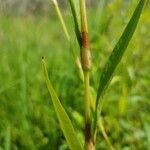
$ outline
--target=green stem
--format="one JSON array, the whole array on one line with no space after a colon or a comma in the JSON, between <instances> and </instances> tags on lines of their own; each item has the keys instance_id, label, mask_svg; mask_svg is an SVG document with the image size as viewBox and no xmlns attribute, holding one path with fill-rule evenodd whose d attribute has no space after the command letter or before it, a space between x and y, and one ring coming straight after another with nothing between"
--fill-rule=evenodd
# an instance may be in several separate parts
<instances>
[{"instance_id":1,"label":"green stem","mask_svg":"<svg viewBox=\"0 0 150 150\"><path fill-rule=\"evenodd\" d=\"M57 0L52 0L52 1L54 5L59 18L63 28L65 34L68 41L70 41L70 37L66 26L63 18L60 10L58 5Z\"/></svg>"},{"instance_id":2,"label":"green stem","mask_svg":"<svg viewBox=\"0 0 150 150\"><path fill-rule=\"evenodd\" d=\"M108 144L109 150L114 150L113 146L112 145L106 132L102 121L102 117L99 117L98 124L99 129L101 132L107 144Z\"/></svg>"},{"instance_id":3,"label":"green stem","mask_svg":"<svg viewBox=\"0 0 150 150\"><path fill-rule=\"evenodd\" d=\"M87 32L88 32L87 18L86 11L86 5L85 0L80 0L80 7L81 21L81 31L84 32L82 31Z\"/></svg>"},{"instance_id":4,"label":"green stem","mask_svg":"<svg viewBox=\"0 0 150 150\"><path fill-rule=\"evenodd\" d=\"M90 106L89 91L89 85L90 87L89 82L89 72L84 72L84 95L85 101L84 99L85 103L85 121L88 122L90 121Z\"/></svg>"},{"instance_id":5,"label":"green stem","mask_svg":"<svg viewBox=\"0 0 150 150\"><path fill-rule=\"evenodd\" d=\"M90 89L89 76L89 72L84 72L84 95L85 111L85 150L94 150L95 148L94 143L91 132L91 109L89 108L91 108L90 104L91 106L90 97Z\"/></svg>"},{"instance_id":6,"label":"green stem","mask_svg":"<svg viewBox=\"0 0 150 150\"><path fill-rule=\"evenodd\" d=\"M73 45L72 40L71 42L71 38L68 31L64 20L58 4L57 0L51 0L54 6L56 11L61 24L63 29L64 35L65 33L66 38L68 41L69 43L70 41L70 49L75 63L79 71L79 74L82 80L83 80L83 72L81 66L80 68L81 64L79 57L77 56L76 55L72 45Z\"/></svg>"},{"instance_id":7,"label":"green stem","mask_svg":"<svg viewBox=\"0 0 150 150\"><path fill-rule=\"evenodd\" d=\"M81 57L81 62L84 75L84 94L85 112L85 150L95 150L95 145L92 137L91 126L92 125L91 120L91 109L90 94L90 83L89 81L90 77L91 59L91 55L89 39L88 28L87 20L86 9L86 5L85 0L80 0L80 5L81 23Z\"/></svg>"}]
</instances>

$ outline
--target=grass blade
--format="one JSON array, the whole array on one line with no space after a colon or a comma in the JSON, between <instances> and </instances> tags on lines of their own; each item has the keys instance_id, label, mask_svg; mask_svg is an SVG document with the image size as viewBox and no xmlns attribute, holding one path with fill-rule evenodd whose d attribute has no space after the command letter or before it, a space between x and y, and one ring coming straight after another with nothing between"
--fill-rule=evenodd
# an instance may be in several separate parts
<instances>
[{"instance_id":1,"label":"grass blade","mask_svg":"<svg viewBox=\"0 0 150 150\"><path fill-rule=\"evenodd\" d=\"M123 33L118 42L114 48L111 55L110 56L106 64L103 69L102 73L100 77L99 85L97 93L96 104L96 108L94 116L94 134L96 128L97 118L98 106L100 98L108 85L116 68L120 61L131 39L133 35L139 20L141 14L146 0L140 0L132 16Z\"/></svg>"},{"instance_id":2,"label":"grass blade","mask_svg":"<svg viewBox=\"0 0 150 150\"><path fill-rule=\"evenodd\" d=\"M54 5L55 8L60 21L64 32L68 41L70 41L70 36L67 29L66 25L61 12L59 8L57 0L51 0Z\"/></svg>"},{"instance_id":3,"label":"grass blade","mask_svg":"<svg viewBox=\"0 0 150 150\"><path fill-rule=\"evenodd\" d=\"M49 79L47 70L45 61L43 60L45 59L42 59L42 63L44 72L45 80L46 78L46 84L48 89L51 96L51 97L54 107L56 113L63 132L69 147L72 150L83 150L81 143L79 141L74 129L70 120L65 110L61 104L53 87Z\"/></svg>"},{"instance_id":4,"label":"grass blade","mask_svg":"<svg viewBox=\"0 0 150 150\"><path fill-rule=\"evenodd\" d=\"M78 22L77 15L74 2L72 1L74 0L69 0L69 2L71 9L73 17L75 27L75 31L78 43L81 48L81 35Z\"/></svg>"},{"instance_id":5,"label":"grass blade","mask_svg":"<svg viewBox=\"0 0 150 150\"><path fill-rule=\"evenodd\" d=\"M66 38L70 44L70 50L73 57L75 63L79 71L79 73L81 77L81 79L83 78L83 74L82 69L80 66L81 66L81 64L80 60L78 56L76 56L76 54L73 48L73 43L70 36L65 22L63 18L63 16L60 10L57 0L51 0L51 2L52 2L54 6L59 19L63 29L64 33L66 37ZM75 31L77 39L79 45L81 46L81 37L79 27L76 13L75 8L75 6L72 0L69 0L69 1L71 8L74 20L75 27Z\"/></svg>"},{"instance_id":6,"label":"grass blade","mask_svg":"<svg viewBox=\"0 0 150 150\"><path fill-rule=\"evenodd\" d=\"M102 117L100 117L98 121L98 127L104 138L109 147L110 150L114 150L114 149L107 134L104 127L102 119Z\"/></svg>"}]
</instances>

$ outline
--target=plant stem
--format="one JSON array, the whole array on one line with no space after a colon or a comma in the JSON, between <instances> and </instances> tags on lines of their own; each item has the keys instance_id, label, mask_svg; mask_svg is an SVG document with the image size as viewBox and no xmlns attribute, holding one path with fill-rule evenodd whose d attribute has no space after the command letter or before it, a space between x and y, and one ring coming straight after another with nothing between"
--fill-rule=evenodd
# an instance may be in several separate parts
<instances>
[{"instance_id":1,"label":"plant stem","mask_svg":"<svg viewBox=\"0 0 150 150\"><path fill-rule=\"evenodd\" d=\"M84 75L84 94L85 112L85 150L93 150L95 149L95 145L92 137L91 126L91 111L90 95L89 92L90 94L89 86L90 88L90 83L89 81L90 77L91 59L91 55L89 39L88 29L87 20L86 9L86 5L85 0L80 0L80 5L81 23L81 62Z\"/></svg>"},{"instance_id":2,"label":"plant stem","mask_svg":"<svg viewBox=\"0 0 150 150\"><path fill-rule=\"evenodd\" d=\"M106 132L102 121L102 117L99 117L98 123L98 127L102 134L105 140L109 147L109 150L114 150L114 149L112 145Z\"/></svg>"},{"instance_id":3,"label":"plant stem","mask_svg":"<svg viewBox=\"0 0 150 150\"><path fill-rule=\"evenodd\" d=\"M85 96L84 94L85 102L85 121L86 119L88 123L90 120L90 105L89 92L89 72L84 72L84 92Z\"/></svg>"},{"instance_id":4,"label":"plant stem","mask_svg":"<svg viewBox=\"0 0 150 150\"><path fill-rule=\"evenodd\" d=\"M64 21L61 13L58 5L57 0L52 0L52 1L54 5L59 18L63 28L65 34L68 41L70 41L70 37L67 29Z\"/></svg>"},{"instance_id":5,"label":"plant stem","mask_svg":"<svg viewBox=\"0 0 150 150\"><path fill-rule=\"evenodd\" d=\"M86 4L85 0L80 0L80 7L81 21L81 31L85 31L88 32L87 18L86 11Z\"/></svg>"},{"instance_id":6,"label":"plant stem","mask_svg":"<svg viewBox=\"0 0 150 150\"><path fill-rule=\"evenodd\" d=\"M64 20L58 4L57 0L51 0L54 6L56 11L61 24L63 29L64 35L65 33L66 38L70 44L70 49L75 63L79 71L79 74L82 81L83 79L83 71L81 67L81 63L79 57L77 56L76 55L74 50L72 46L71 37L70 36ZM78 40L80 46L80 37L78 37ZM76 31L79 32L79 29ZM78 26L77 24L76 26Z\"/></svg>"},{"instance_id":7,"label":"plant stem","mask_svg":"<svg viewBox=\"0 0 150 150\"><path fill-rule=\"evenodd\" d=\"M84 72L84 92L85 96L84 94L85 109L85 150L94 150L95 148L91 132L91 113L90 106L91 108L90 103L91 105L89 94L90 96L89 91L90 93L89 87L90 89L89 78L89 72Z\"/></svg>"}]
</instances>

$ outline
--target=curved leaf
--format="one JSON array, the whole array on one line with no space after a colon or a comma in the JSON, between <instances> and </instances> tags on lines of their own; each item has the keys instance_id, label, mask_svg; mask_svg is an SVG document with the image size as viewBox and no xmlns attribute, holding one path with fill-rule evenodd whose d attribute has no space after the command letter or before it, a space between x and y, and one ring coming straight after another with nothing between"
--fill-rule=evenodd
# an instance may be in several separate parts
<instances>
[{"instance_id":1,"label":"curved leaf","mask_svg":"<svg viewBox=\"0 0 150 150\"><path fill-rule=\"evenodd\" d=\"M96 104L96 108L94 118L94 133L96 129L96 127L98 107L99 102L100 98L107 87L112 77L114 72L122 57L133 35L139 20L141 14L146 0L140 0L132 16L123 33L118 42L114 48L107 62L102 71L100 78L99 85L97 93Z\"/></svg>"},{"instance_id":2,"label":"curved leaf","mask_svg":"<svg viewBox=\"0 0 150 150\"><path fill-rule=\"evenodd\" d=\"M46 84L48 89L51 96L52 101L54 106L55 111L57 115L60 125L65 137L69 147L72 150L83 150L83 148L81 144L78 139L77 134L76 134L71 122L65 110L61 104L53 87L49 79L47 70L45 61L44 60L43 58L42 63L43 68L44 72L44 75L46 80Z\"/></svg>"}]
</instances>

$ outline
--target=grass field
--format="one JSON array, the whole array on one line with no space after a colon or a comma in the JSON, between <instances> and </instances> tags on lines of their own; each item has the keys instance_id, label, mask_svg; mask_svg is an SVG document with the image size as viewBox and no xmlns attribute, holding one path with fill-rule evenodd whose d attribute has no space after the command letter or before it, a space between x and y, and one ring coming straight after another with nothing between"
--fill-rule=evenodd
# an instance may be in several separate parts
<instances>
[{"instance_id":1,"label":"grass field","mask_svg":"<svg viewBox=\"0 0 150 150\"><path fill-rule=\"evenodd\" d=\"M83 86L78 74L77 69L74 64L69 45L63 34L61 26L55 15L51 16L43 16L35 17L31 16L21 17L0 17L0 150L31 150L44 149L57 150L55 149L64 150L68 148L58 122L46 88L42 70L41 61L42 55L46 58L50 78L56 90L63 105L67 111L82 141L83 139L82 130L83 132L83 94L82 90ZM121 63L118 68L110 85L103 99L102 120L107 134L115 150L148 150L150 143L150 65L150 30L149 5L146 6L136 32ZM105 10L102 14L101 20L97 17L92 21L95 12L91 9L88 16L90 31L90 37L92 53L92 59L93 63L90 81L95 90L98 88L99 75L111 51L119 37L133 10L131 6L130 10L127 4L116 7L112 6ZM74 48L79 55L78 47L73 30L73 25L71 22L71 15L66 12L64 14L71 37L74 42ZM101 132L99 132L97 149L108 149L108 146ZM96 96L94 91L92 91L93 96Z\"/></svg>"}]
</instances>

